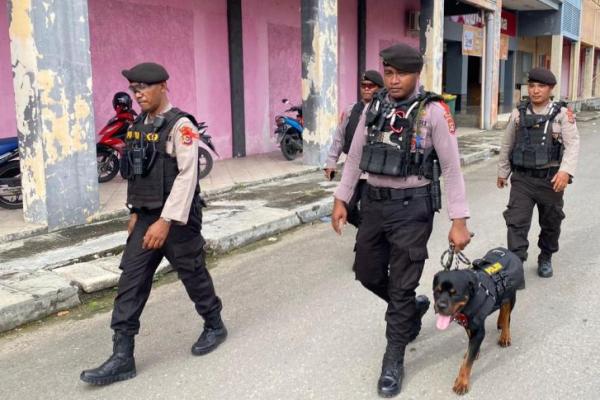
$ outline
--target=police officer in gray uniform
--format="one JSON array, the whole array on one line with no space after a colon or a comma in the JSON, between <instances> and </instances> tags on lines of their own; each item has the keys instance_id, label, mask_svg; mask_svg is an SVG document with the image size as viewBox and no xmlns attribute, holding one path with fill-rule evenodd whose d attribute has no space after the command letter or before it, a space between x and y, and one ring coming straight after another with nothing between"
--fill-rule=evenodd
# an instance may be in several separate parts
<instances>
[{"instance_id":1,"label":"police officer in gray uniform","mask_svg":"<svg viewBox=\"0 0 600 400\"><path fill-rule=\"evenodd\" d=\"M361 223L358 230L355 263L356 278L365 287L387 303L386 320L387 345L377 386L380 396L391 397L400 393L404 369L404 355L406 346L418 333L422 316L426 309L419 312L415 299L415 294L427 257L427 243L433 228L434 213L440 206L438 173L440 165L445 182L449 215L453 222L448 237L457 250L463 249L471 239L465 222L469 215L453 119L448 108L439 96L419 90L419 77L424 61L419 51L407 45L399 44L383 50L380 54L383 60L385 90L379 91L360 120L349 151L340 183L336 191L332 216L332 228L339 234L347 219L346 205L352 197L362 171L368 172L366 193L361 204Z\"/></svg>"},{"instance_id":2,"label":"police officer in gray uniform","mask_svg":"<svg viewBox=\"0 0 600 400\"><path fill-rule=\"evenodd\" d=\"M564 102L551 101L551 94L557 79L552 72L543 68L534 68L528 74L528 91L529 99L520 103L517 109L513 111L503 139L499 158L497 184L498 188L507 187L507 181L510 174L512 184L508 206L504 212L507 228L507 236L508 248L524 261L528 258L528 233L531 225L533 209L537 205L541 230L538 241L539 252L537 272L540 277L547 278L552 277L553 271L551 260L552 254L558 251L561 222L565 217L563 210L563 197L564 191L573 178L577 164L579 149L579 136L573 113L567 108Z\"/></svg>"},{"instance_id":3,"label":"police officer in gray uniform","mask_svg":"<svg viewBox=\"0 0 600 400\"><path fill-rule=\"evenodd\" d=\"M102 385L132 378L136 375L134 355L134 337L139 331L140 323L139 319L151 290L154 273L164 256L175 269L198 313L204 320L204 329L190 351L195 355L202 355L212 351L226 339L227 332L220 315L222 307L221 300L216 295L211 277L205 265L204 239L201 234L202 208L198 178L198 147L199 135L192 116L170 105L167 96L167 82L169 75L163 66L153 63L143 63L123 72L142 111L126 135L127 148L122 160L123 174L128 177L127 205L131 212L128 228L129 235L120 266L122 272L114 305L111 324L113 331L113 355L99 367L81 372L81 379L89 384Z\"/></svg>"},{"instance_id":4,"label":"police officer in gray uniform","mask_svg":"<svg viewBox=\"0 0 600 400\"><path fill-rule=\"evenodd\" d=\"M360 82L360 92L361 100L350 105L342 114L340 123L337 128L329 150L324 170L325 177L331 181L335 172L337 163L341 153L348 154L358 123L366 105L372 100L374 94L384 86L383 79L380 73L374 70L367 70L362 74Z\"/></svg>"}]
</instances>

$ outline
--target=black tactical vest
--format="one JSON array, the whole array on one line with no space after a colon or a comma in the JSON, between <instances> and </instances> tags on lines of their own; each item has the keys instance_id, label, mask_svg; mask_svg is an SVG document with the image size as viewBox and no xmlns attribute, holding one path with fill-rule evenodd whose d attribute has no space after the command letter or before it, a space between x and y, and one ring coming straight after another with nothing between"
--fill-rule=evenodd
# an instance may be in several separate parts
<instances>
[{"instance_id":1,"label":"black tactical vest","mask_svg":"<svg viewBox=\"0 0 600 400\"><path fill-rule=\"evenodd\" d=\"M474 288L475 292L465 307L461 312L466 318L468 322L468 327L472 329L482 327L485 319L488 315L500 308L503 302L524 283L524 275L523 264L519 257L505 248L498 247L489 251L482 259L474 260L473 263L472 273L476 274L480 286Z\"/></svg>"},{"instance_id":2,"label":"black tactical vest","mask_svg":"<svg viewBox=\"0 0 600 400\"><path fill-rule=\"evenodd\" d=\"M351 111L345 131L344 139L344 143L342 151L347 154L350 150L351 144L353 138L359 121L363 110L365 105L361 100L352 107Z\"/></svg>"},{"instance_id":3,"label":"black tactical vest","mask_svg":"<svg viewBox=\"0 0 600 400\"><path fill-rule=\"evenodd\" d=\"M525 101L520 103L517 108L519 111L519 124L517 129L516 140L510 155L510 159L512 166L530 169L538 169L546 166L553 161L561 162L564 149L562 143L552 137L552 123L556 116L560 111L562 107L567 105L563 102L554 102L548 114L544 115L533 114L533 111L529 102ZM529 107L532 114L525 113Z\"/></svg>"},{"instance_id":4,"label":"black tactical vest","mask_svg":"<svg viewBox=\"0 0 600 400\"><path fill-rule=\"evenodd\" d=\"M392 176L405 177L412 175L423 176L429 179L433 178L433 163L437 156L433 147L425 148L418 133L422 112L426 104L432 101L443 101L442 97L431 92L420 93L414 100L404 104L396 105L389 102L386 89L377 92L367 112L366 123L368 130L367 144L363 148L360 164L360 169L370 173Z\"/></svg>"},{"instance_id":5,"label":"black tactical vest","mask_svg":"<svg viewBox=\"0 0 600 400\"><path fill-rule=\"evenodd\" d=\"M172 108L161 116L156 117L153 124L144 124L147 114L143 113L135 120L126 135L126 150L123 162L123 174L128 180L127 205L133 209L143 209L152 210L162 208L172 188L179 171L176 158L169 156L166 152L166 142L172 129L180 118L188 117L192 122L196 120L190 115L176 108ZM133 171L137 160L138 164L137 171ZM196 192L199 193L199 185L196 185ZM141 159L136 159L141 153Z\"/></svg>"}]
</instances>

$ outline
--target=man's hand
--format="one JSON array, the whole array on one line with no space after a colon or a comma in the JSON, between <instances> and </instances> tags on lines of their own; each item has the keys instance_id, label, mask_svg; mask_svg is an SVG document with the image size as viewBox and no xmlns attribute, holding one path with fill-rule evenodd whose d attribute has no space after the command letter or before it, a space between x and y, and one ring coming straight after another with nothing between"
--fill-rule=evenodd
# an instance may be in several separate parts
<instances>
[{"instance_id":1,"label":"man's hand","mask_svg":"<svg viewBox=\"0 0 600 400\"><path fill-rule=\"evenodd\" d=\"M136 213L132 213L130 216L127 227L128 235L131 235L132 233L138 217Z\"/></svg>"},{"instance_id":2,"label":"man's hand","mask_svg":"<svg viewBox=\"0 0 600 400\"><path fill-rule=\"evenodd\" d=\"M503 178L499 177L497 179L497 186L500 190L501 189L508 186L508 182L507 178Z\"/></svg>"},{"instance_id":3,"label":"man's hand","mask_svg":"<svg viewBox=\"0 0 600 400\"><path fill-rule=\"evenodd\" d=\"M161 218L160 218L149 227L143 239L143 243L142 245L143 249L158 249L162 247L168 235L170 228L170 223Z\"/></svg>"},{"instance_id":4,"label":"man's hand","mask_svg":"<svg viewBox=\"0 0 600 400\"><path fill-rule=\"evenodd\" d=\"M461 251L467 246L471 239L471 233L467 230L466 219L454 219L450 230L448 235L448 239L450 243L454 246L455 251Z\"/></svg>"},{"instance_id":5,"label":"man's hand","mask_svg":"<svg viewBox=\"0 0 600 400\"><path fill-rule=\"evenodd\" d=\"M345 204L342 200L335 198L334 203L331 219L331 223L334 231L340 236L342 232L342 227L346 224L347 218L347 212Z\"/></svg>"},{"instance_id":6,"label":"man's hand","mask_svg":"<svg viewBox=\"0 0 600 400\"><path fill-rule=\"evenodd\" d=\"M335 176L336 170L335 168L325 168L324 170L324 174L327 180L328 179L329 181L333 180L334 176Z\"/></svg>"},{"instance_id":7,"label":"man's hand","mask_svg":"<svg viewBox=\"0 0 600 400\"><path fill-rule=\"evenodd\" d=\"M554 176L551 181L553 184L553 190L556 192L560 192L564 191L569 182L569 178L570 178L569 174L563 171L558 171Z\"/></svg>"}]
</instances>

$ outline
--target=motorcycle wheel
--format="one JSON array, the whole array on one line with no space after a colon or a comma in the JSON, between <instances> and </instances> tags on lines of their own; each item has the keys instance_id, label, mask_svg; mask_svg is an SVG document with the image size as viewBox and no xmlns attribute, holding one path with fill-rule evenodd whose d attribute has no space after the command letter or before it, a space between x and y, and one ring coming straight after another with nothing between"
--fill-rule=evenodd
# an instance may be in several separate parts
<instances>
[{"instance_id":1,"label":"motorcycle wheel","mask_svg":"<svg viewBox=\"0 0 600 400\"><path fill-rule=\"evenodd\" d=\"M198 179L202 179L206 177L211 171L213 167L213 160L212 156L209 151L202 147L199 147L198 150L199 168Z\"/></svg>"},{"instance_id":2,"label":"motorcycle wheel","mask_svg":"<svg viewBox=\"0 0 600 400\"><path fill-rule=\"evenodd\" d=\"M20 166L18 160L9 161L9 162L0 168L0 178L11 178L20 177ZM8 209L19 209L23 207L23 198L22 194L15 196L0 196L0 207Z\"/></svg>"},{"instance_id":3,"label":"motorcycle wheel","mask_svg":"<svg viewBox=\"0 0 600 400\"><path fill-rule=\"evenodd\" d=\"M286 134L282 140L280 146L281 151L286 160L290 161L295 159L299 151L297 145L297 143L300 139L297 134Z\"/></svg>"},{"instance_id":4,"label":"motorcycle wheel","mask_svg":"<svg viewBox=\"0 0 600 400\"><path fill-rule=\"evenodd\" d=\"M119 158L115 155L113 151L106 149L97 149L97 162L98 178L98 182L102 183L107 182L111 180L116 176L119 171L120 167L119 162Z\"/></svg>"}]
</instances>

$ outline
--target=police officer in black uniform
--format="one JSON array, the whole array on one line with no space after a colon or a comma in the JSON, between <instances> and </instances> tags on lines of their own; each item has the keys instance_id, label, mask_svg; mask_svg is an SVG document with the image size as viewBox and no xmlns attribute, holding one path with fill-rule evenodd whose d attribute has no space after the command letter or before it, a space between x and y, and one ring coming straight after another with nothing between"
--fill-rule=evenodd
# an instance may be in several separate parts
<instances>
[{"instance_id":1,"label":"police officer in black uniform","mask_svg":"<svg viewBox=\"0 0 600 400\"><path fill-rule=\"evenodd\" d=\"M175 269L196 309L204 320L204 329L192 348L193 355L202 355L212 351L226 339L227 332L220 315L222 307L221 300L216 295L211 277L205 266L204 240L201 234L202 206L198 181L198 133L192 116L170 105L167 96L168 73L160 64L143 63L122 72L128 81L142 112L128 132L126 138L127 147L122 162L123 173L128 179L127 203L131 213L128 229L129 235L120 265L121 273L111 323L113 331L113 355L99 367L81 372L81 379L89 384L102 385L132 378L136 375L134 355L134 337L140 330L139 318L150 293L154 274L161 260L166 257Z\"/></svg>"},{"instance_id":2,"label":"police officer in black uniform","mask_svg":"<svg viewBox=\"0 0 600 400\"><path fill-rule=\"evenodd\" d=\"M548 278L554 275L551 260L552 254L558 251L561 222L565 217L563 210L563 197L564 191L574 175L578 158L579 146L579 136L573 113L567 108L565 102L551 101L551 94L557 79L550 70L543 68L534 68L528 74L528 100L521 102L512 114L503 139L499 159L497 185L499 189L505 187L510 174L512 184L508 206L504 213L507 227L507 236L508 248L524 262L528 256L528 233L530 229L534 205L538 207L539 221L541 229L538 242L539 250L537 272L540 277Z\"/></svg>"},{"instance_id":3,"label":"police officer in black uniform","mask_svg":"<svg viewBox=\"0 0 600 400\"><path fill-rule=\"evenodd\" d=\"M419 90L419 79L424 60L419 51L407 45L399 44L383 50L380 54L383 60L385 90L379 91L360 120L349 151L340 183L336 191L332 220L333 229L339 234L348 217L346 207L354 192L362 171L368 172L366 194L361 202L361 222L358 229L355 264L356 280L387 303L386 326L387 345L377 386L378 392L382 397L391 397L400 393L404 369L404 356L406 345L418 335L421 324L421 319L427 308L419 310L414 296L427 258L427 243L433 228L434 212L441 207L439 179L440 165L448 197L448 213L453 222L448 238L457 251L463 249L471 239L466 224L469 214L453 119L448 108L437 95Z\"/></svg>"}]
</instances>

